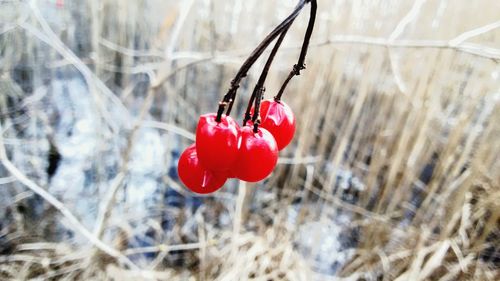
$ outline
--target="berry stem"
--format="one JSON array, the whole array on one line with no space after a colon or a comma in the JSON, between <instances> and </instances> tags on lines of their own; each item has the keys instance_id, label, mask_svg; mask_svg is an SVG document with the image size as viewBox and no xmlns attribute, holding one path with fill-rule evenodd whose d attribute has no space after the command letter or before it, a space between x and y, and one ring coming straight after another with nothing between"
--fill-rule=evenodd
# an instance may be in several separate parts
<instances>
[{"instance_id":1,"label":"berry stem","mask_svg":"<svg viewBox=\"0 0 500 281\"><path fill-rule=\"evenodd\" d=\"M263 96L264 90L266 89L262 88L261 89L263 90L257 91L257 93L255 98L255 102L254 113L252 119L253 125L253 129L254 133L257 133L258 131L258 126L259 126L261 122L260 113L260 106Z\"/></svg>"},{"instance_id":2,"label":"berry stem","mask_svg":"<svg viewBox=\"0 0 500 281\"><path fill-rule=\"evenodd\" d=\"M294 65L291 71L280 89L278 93L274 98L276 102L280 101L283 93L289 82L294 76L300 75L300 71L306 68L305 64L305 60L310 40L314 27L316 17L317 7L317 0L309 0L306 2L311 2L310 16L301 51L297 64Z\"/></svg>"},{"instance_id":3,"label":"berry stem","mask_svg":"<svg viewBox=\"0 0 500 281\"><path fill-rule=\"evenodd\" d=\"M228 91L224 96L222 100L219 104L216 120L219 123L227 105L228 107L226 113L228 115L230 114L234 100L236 96L237 90L242 79L246 76L248 71L252 66L255 62L262 54L272 41L286 29L288 29L300 12L307 2L312 0L300 0L293 12L270 33L263 40L250 55L241 67L234 78L231 82L231 85Z\"/></svg>"},{"instance_id":4,"label":"berry stem","mask_svg":"<svg viewBox=\"0 0 500 281\"><path fill-rule=\"evenodd\" d=\"M290 26L284 30L281 34L272 50L256 85L255 86L250 99L247 106L243 122L243 126L247 125L246 124L252 117L250 113L252 105L257 95L262 91L261 97L265 91L264 85L270 68L275 57L288 31ZM255 119L259 112L260 108L256 107L254 108L257 109L256 116L255 111L253 119Z\"/></svg>"}]
</instances>

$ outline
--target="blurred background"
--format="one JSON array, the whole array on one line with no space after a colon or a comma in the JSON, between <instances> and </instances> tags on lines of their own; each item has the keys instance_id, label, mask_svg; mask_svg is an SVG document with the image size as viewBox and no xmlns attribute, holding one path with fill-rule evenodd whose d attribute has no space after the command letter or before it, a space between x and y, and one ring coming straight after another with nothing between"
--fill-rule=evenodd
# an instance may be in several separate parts
<instances>
[{"instance_id":1,"label":"blurred background","mask_svg":"<svg viewBox=\"0 0 500 281\"><path fill-rule=\"evenodd\" d=\"M220 191L209 196L198 196L186 190L178 179L176 166L180 153L194 141L194 131L200 114L214 111L242 62L265 36L292 11L297 1L219 0L140 0L136 1L0 0L0 280L439 280L500 280L500 1L318 0L318 15L306 63L308 68L291 82L283 98L295 112L298 127L293 143L280 153L279 163L271 177L254 185L230 179ZM273 97L297 60L309 14L308 4L289 32L268 77L266 97ZM266 54L256 63L241 86L233 117L241 123L243 110L265 61Z\"/></svg>"}]
</instances>

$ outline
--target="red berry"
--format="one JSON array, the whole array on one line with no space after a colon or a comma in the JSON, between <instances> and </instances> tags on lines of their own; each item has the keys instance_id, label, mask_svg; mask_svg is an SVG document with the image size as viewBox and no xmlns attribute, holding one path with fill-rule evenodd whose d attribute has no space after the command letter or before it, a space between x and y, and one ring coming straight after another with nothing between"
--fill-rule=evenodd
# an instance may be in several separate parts
<instances>
[{"instance_id":1,"label":"red berry","mask_svg":"<svg viewBox=\"0 0 500 281\"><path fill-rule=\"evenodd\" d=\"M278 158L278 151L276 141L270 132L263 128L258 129L257 133L254 133L252 126L245 126L240 130L241 134L241 143L238 158L234 166L233 173L239 179L249 182L257 182L267 177L272 172L276 165Z\"/></svg>"},{"instance_id":2,"label":"red berry","mask_svg":"<svg viewBox=\"0 0 500 281\"><path fill-rule=\"evenodd\" d=\"M178 173L181 180L186 186L187 188L196 193L205 194L214 192L223 186L227 178L222 174L205 169L201 164L197 156L195 145L193 144L186 149L182 154L179 160L178 167Z\"/></svg>"},{"instance_id":3,"label":"red berry","mask_svg":"<svg viewBox=\"0 0 500 281\"><path fill-rule=\"evenodd\" d=\"M212 171L222 171L229 170L233 165L238 155L239 125L229 116L223 115L220 122L216 122L216 113L211 113L200 116L196 132L196 148L198 156L203 166Z\"/></svg>"},{"instance_id":4,"label":"red berry","mask_svg":"<svg viewBox=\"0 0 500 281\"><path fill-rule=\"evenodd\" d=\"M261 103L260 113L261 121L261 127L267 129L274 137L278 146L278 150L282 150L290 143L293 138L295 131L295 118L293 113L291 109L287 104L282 101L278 102L274 100L263 100Z\"/></svg>"}]
</instances>

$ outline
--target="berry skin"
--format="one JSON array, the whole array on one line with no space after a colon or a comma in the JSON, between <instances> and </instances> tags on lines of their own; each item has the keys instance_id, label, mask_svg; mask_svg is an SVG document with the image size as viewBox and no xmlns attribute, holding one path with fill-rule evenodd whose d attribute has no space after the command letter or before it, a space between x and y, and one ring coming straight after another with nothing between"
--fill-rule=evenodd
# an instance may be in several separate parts
<instances>
[{"instance_id":1,"label":"berry skin","mask_svg":"<svg viewBox=\"0 0 500 281\"><path fill-rule=\"evenodd\" d=\"M193 192L201 194L208 194L216 191L222 187L227 179L223 174L211 171L204 168L201 164L197 156L195 145L193 144L184 151L179 159L178 168L178 173L181 180L185 185L189 189Z\"/></svg>"},{"instance_id":2,"label":"berry skin","mask_svg":"<svg viewBox=\"0 0 500 281\"><path fill-rule=\"evenodd\" d=\"M232 167L237 158L238 154L239 125L229 116L222 115L221 122L216 122L216 113L211 113L200 116L196 132L196 150L199 158L203 166L212 171L227 171Z\"/></svg>"},{"instance_id":3,"label":"berry skin","mask_svg":"<svg viewBox=\"0 0 500 281\"><path fill-rule=\"evenodd\" d=\"M251 126L245 126L240 130L241 134L241 143L238 158L232 172L234 176L244 181L251 182L256 182L265 178L271 174L276 165L278 158L278 150L276 142L274 138L270 132L263 128L259 128L256 134Z\"/></svg>"},{"instance_id":4,"label":"berry skin","mask_svg":"<svg viewBox=\"0 0 500 281\"><path fill-rule=\"evenodd\" d=\"M293 138L295 131L295 118L293 113L291 109L287 104L282 101L278 102L274 100L263 100L261 103L260 113L261 121L261 127L267 129L274 137L278 146L278 150L282 150L290 143Z\"/></svg>"}]
</instances>

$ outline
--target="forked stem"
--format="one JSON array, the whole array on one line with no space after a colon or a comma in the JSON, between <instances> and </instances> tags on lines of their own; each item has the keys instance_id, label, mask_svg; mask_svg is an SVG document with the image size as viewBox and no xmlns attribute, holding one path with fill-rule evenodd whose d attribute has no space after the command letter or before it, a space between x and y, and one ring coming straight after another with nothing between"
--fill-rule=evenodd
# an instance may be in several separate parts
<instances>
[{"instance_id":1,"label":"forked stem","mask_svg":"<svg viewBox=\"0 0 500 281\"><path fill-rule=\"evenodd\" d=\"M278 93L274 98L278 103L280 101L284 91L292 78L296 76L300 75L300 71L306 69L305 60L310 40L314 27L316 17L317 9L317 0L309 0L306 2L311 2L310 16L307 29L305 35L303 43L297 64L294 65L292 71L291 71L281 87Z\"/></svg>"},{"instance_id":2,"label":"forked stem","mask_svg":"<svg viewBox=\"0 0 500 281\"><path fill-rule=\"evenodd\" d=\"M253 91L250 99L248 103L243 122L244 127L248 121L252 118L251 111L252 104L254 103L256 97L260 94L261 98L265 90L264 85L270 68L275 57L284 39L289 28L288 26L281 34L272 50L260 76L258 81ZM257 110L254 114L253 119L254 123L259 113L260 108L256 106L254 108Z\"/></svg>"},{"instance_id":3,"label":"forked stem","mask_svg":"<svg viewBox=\"0 0 500 281\"><path fill-rule=\"evenodd\" d=\"M248 71L269 45L277 36L281 34L290 27L294 20L298 15L307 2L312 0L300 0L293 12L270 33L265 37L265 38L250 55L240 68L235 77L231 82L231 85L228 91L224 96L222 100L219 104L216 121L220 123L222 115L227 106L226 116L230 114L239 85L242 79L247 75Z\"/></svg>"}]
</instances>

